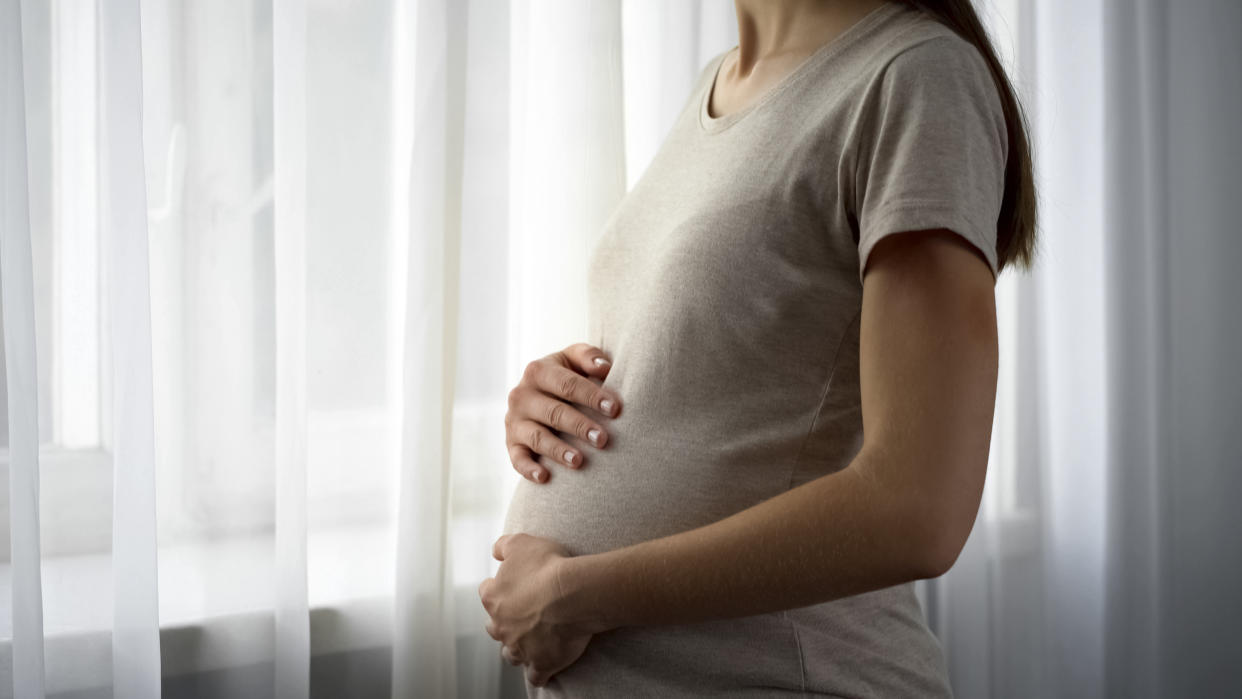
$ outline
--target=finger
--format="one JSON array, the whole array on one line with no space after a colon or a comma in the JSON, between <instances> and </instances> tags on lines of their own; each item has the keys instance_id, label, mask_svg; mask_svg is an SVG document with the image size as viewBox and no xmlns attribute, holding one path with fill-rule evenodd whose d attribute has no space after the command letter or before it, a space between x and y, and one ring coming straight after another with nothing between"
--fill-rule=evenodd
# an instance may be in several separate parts
<instances>
[{"instance_id":1,"label":"finger","mask_svg":"<svg viewBox=\"0 0 1242 699\"><path fill-rule=\"evenodd\" d=\"M503 561L504 559L504 554L503 547L505 546L505 542L511 535L506 534L498 538L494 544L493 549L493 556L496 560Z\"/></svg>"},{"instance_id":2,"label":"finger","mask_svg":"<svg viewBox=\"0 0 1242 699\"><path fill-rule=\"evenodd\" d=\"M607 434L603 427L587 417L568 403L542 393L533 391L523 397L519 409L521 416L566 434L572 434L600 448L607 442ZM575 459L569 466L576 467L582 465ZM597 439L592 439L593 430Z\"/></svg>"},{"instance_id":3,"label":"finger","mask_svg":"<svg viewBox=\"0 0 1242 699\"><path fill-rule=\"evenodd\" d=\"M526 667L526 675L531 684L537 687L545 687L554 675L545 671L537 670L529 664Z\"/></svg>"},{"instance_id":4,"label":"finger","mask_svg":"<svg viewBox=\"0 0 1242 699\"><path fill-rule=\"evenodd\" d=\"M527 419L516 421L514 428L514 433L519 443L527 445L533 452L557 461L571 468L576 468L582 464L582 456L580 452L569 445L556 434L540 423ZM600 432L600 442L604 441Z\"/></svg>"},{"instance_id":5,"label":"finger","mask_svg":"<svg viewBox=\"0 0 1242 699\"><path fill-rule=\"evenodd\" d=\"M500 641L502 640L494 629L493 624L489 621L485 626L485 630L487 634L495 640Z\"/></svg>"},{"instance_id":6,"label":"finger","mask_svg":"<svg viewBox=\"0 0 1242 699\"><path fill-rule=\"evenodd\" d=\"M487 578L480 583L477 589L480 600L484 608L490 616L489 599L487 592L494 578Z\"/></svg>"},{"instance_id":7,"label":"finger","mask_svg":"<svg viewBox=\"0 0 1242 699\"><path fill-rule=\"evenodd\" d=\"M533 685L537 687L543 687L545 683L545 679L543 678L542 674L535 670L533 667L527 666L525 673L527 680Z\"/></svg>"},{"instance_id":8,"label":"finger","mask_svg":"<svg viewBox=\"0 0 1242 699\"><path fill-rule=\"evenodd\" d=\"M576 343L565 348L561 353L568 360L570 367L587 375L602 378L607 375L611 367L611 361L605 353L597 347L586 343Z\"/></svg>"},{"instance_id":9,"label":"finger","mask_svg":"<svg viewBox=\"0 0 1242 699\"><path fill-rule=\"evenodd\" d=\"M509 447L509 455L514 468L522 475L528 479L541 484L548 479L548 473L533 458L533 454L529 448L520 444L515 444Z\"/></svg>"},{"instance_id":10,"label":"finger","mask_svg":"<svg viewBox=\"0 0 1242 699\"><path fill-rule=\"evenodd\" d=\"M537 361L528 366L524 380L533 384L540 390L553 396L594 409L604 415L614 417L619 414L621 405L619 397L559 363Z\"/></svg>"}]
</instances>

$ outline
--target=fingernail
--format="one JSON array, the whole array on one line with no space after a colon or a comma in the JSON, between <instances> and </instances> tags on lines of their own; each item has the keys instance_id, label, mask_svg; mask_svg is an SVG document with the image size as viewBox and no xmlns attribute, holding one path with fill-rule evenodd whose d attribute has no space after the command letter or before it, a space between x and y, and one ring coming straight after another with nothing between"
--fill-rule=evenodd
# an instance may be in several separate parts
<instances>
[{"instance_id":1,"label":"fingernail","mask_svg":"<svg viewBox=\"0 0 1242 699\"><path fill-rule=\"evenodd\" d=\"M536 482L542 482L543 478L543 472L540 470L536 470L534 473L534 478Z\"/></svg>"},{"instance_id":2,"label":"fingernail","mask_svg":"<svg viewBox=\"0 0 1242 699\"><path fill-rule=\"evenodd\" d=\"M591 442L598 445L599 440L601 433L599 429L595 428L588 431L588 437Z\"/></svg>"},{"instance_id":3,"label":"fingernail","mask_svg":"<svg viewBox=\"0 0 1242 699\"><path fill-rule=\"evenodd\" d=\"M614 404L612 400L608 399L603 399L600 403L601 411L608 415L613 415L613 410Z\"/></svg>"},{"instance_id":4,"label":"fingernail","mask_svg":"<svg viewBox=\"0 0 1242 699\"><path fill-rule=\"evenodd\" d=\"M596 366L606 366L610 364L609 360L601 357L596 357L593 361Z\"/></svg>"},{"instance_id":5,"label":"fingernail","mask_svg":"<svg viewBox=\"0 0 1242 699\"><path fill-rule=\"evenodd\" d=\"M576 463L577 456L575 452L571 451L566 451L566 461L571 465Z\"/></svg>"}]
</instances>

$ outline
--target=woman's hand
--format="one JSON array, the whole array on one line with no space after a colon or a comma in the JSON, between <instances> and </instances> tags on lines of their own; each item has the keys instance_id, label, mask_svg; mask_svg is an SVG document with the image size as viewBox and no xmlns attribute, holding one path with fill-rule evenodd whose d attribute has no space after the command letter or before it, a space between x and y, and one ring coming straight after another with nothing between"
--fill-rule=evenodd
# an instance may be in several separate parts
<instances>
[{"instance_id":1,"label":"woman's hand","mask_svg":"<svg viewBox=\"0 0 1242 699\"><path fill-rule=\"evenodd\" d=\"M570 665L581 656L596 630L586 622L577 620L561 588L560 573L569 551L553 540L522 533L503 535L494 543L493 556L502 562L495 577L485 579L478 588L480 598L491 619L485 628L492 638L502 643L502 656L511 664L526 665L526 679L536 686L543 686L552 676Z\"/></svg>"},{"instance_id":2,"label":"woman's hand","mask_svg":"<svg viewBox=\"0 0 1242 699\"><path fill-rule=\"evenodd\" d=\"M609 437L601 425L575 408L573 404L584 406L610 418L616 418L621 408L619 396L594 383L591 378L602 380L609 373L610 361L599 348L583 343L578 343L528 364L520 382L509 394L505 419L507 448L513 467L526 478L538 483L545 482L551 474L535 459L535 453L553 459L571 468L581 468L585 456L561 439L557 432L572 434L602 449Z\"/></svg>"}]
</instances>

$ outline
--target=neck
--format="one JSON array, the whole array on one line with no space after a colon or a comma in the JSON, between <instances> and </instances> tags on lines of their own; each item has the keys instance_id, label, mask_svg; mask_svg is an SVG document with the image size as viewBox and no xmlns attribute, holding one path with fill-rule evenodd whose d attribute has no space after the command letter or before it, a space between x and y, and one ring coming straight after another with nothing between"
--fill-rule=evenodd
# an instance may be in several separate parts
<instances>
[{"instance_id":1,"label":"neck","mask_svg":"<svg viewBox=\"0 0 1242 699\"><path fill-rule=\"evenodd\" d=\"M738 55L734 70L738 78L746 78L760 61L786 54L808 55L876 8L886 3L886 0L734 0L738 24Z\"/></svg>"}]
</instances>

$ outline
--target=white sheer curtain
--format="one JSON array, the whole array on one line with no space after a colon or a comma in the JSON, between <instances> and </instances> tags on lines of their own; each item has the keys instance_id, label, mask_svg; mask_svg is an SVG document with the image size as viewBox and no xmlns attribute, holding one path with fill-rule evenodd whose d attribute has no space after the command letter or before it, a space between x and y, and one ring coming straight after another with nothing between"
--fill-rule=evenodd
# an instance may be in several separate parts
<instances>
[{"instance_id":1,"label":"white sheer curtain","mask_svg":"<svg viewBox=\"0 0 1242 699\"><path fill-rule=\"evenodd\" d=\"M0 438L5 537L0 537L0 697L523 696L521 672L501 662L475 589L499 565L490 556L516 476L501 443L505 397L526 362L584 336L586 260L602 223L648 163L706 61L738 40L730 0L363 0L99 0L0 0L0 268L5 371ZM1231 494L1242 490L1235 430L1242 385L1236 363L1239 240L1229 204L1238 200L1242 57L1229 38L1242 29L1242 10L1228 0L1179 4L1163 0L989 0L980 4L1029 108L1044 203L1040 268L1000 279L1001 379L986 499L967 547L949 575L918 585L932 628L943 641L959 696L1216 696L1235 689L1242 555Z\"/></svg>"},{"instance_id":2,"label":"white sheer curtain","mask_svg":"<svg viewBox=\"0 0 1242 699\"><path fill-rule=\"evenodd\" d=\"M39 439L35 343L34 288L30 266L31 250L29 202L27 187L27 139L22 51L21 13L17 0L0 2L0 302L0 318L4 319L2 344L5 362L7 468L8 472L8 528L11 532L7 578L10 602L6 618L11 648L3 668L11 679L10 691L23 696L41 696L44 684L43 626L41 580L39 565L38 463Z\"/></svg>"},{"instance_id":3,"label":"white sheer curtain","mask_svg":"<svg viewBox=\"0 0 1242 699\"><path fill-rule=\"evenodd\" d=\"M1228 0L1182 3L1165 0L997 0L981 5L1007 55L1030 114L1041 203L1041 260L1033 273L1004 275L997 285L1003 361L987 494L967 547L951 572L928 585L928 615L948 654L955 691L961 697L1235 696L1242 693L1240 626L1242 622L1242 549L1236 493L1242 492L1242 452L1233 438L1242 415L1242 372L1236 360L1242 320L1234 307L1242 292L1237 271L1242 259L1236 212L1242 172L1242 53L1235 40L1242 27L1242 5Z\"/></svg>"},{"instance_id":4,"label":"white sheer curtain","mask_svg":"<svg viewBox=\"0 0 1242 699\"><path fill-rule=\"evenodd\" d=\"M504 399L525 362L578 339L585 328L585 263L596 232L657 146L706 59L735 42L732 3L421 1L330 2L293 0L37 2L4 1L3 10L3 249L5 382L6 554L0 580L11 595L0 617L4 696L518 696L523 688L521 672L502 663L477 600L476 584L494 571L490 551L516 478L502 449Z\"/></svg>"}]
</instances>

